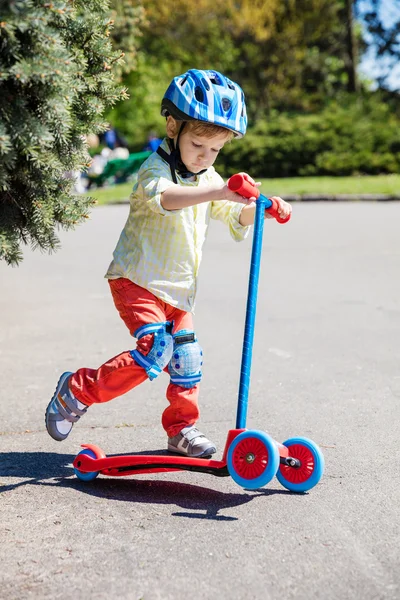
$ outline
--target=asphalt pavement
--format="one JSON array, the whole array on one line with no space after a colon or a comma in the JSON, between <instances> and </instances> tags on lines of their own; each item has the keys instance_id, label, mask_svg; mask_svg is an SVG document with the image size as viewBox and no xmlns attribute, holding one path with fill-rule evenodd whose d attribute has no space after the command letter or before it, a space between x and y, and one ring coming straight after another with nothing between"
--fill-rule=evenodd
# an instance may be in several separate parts
<instances>
[{"instance_id":1,"label":"asphalt pavement","mask_svg":"<svg viewBox=\"0 0 400 600\"><path fill-rule=\"evenodd\" d=\"M127 214L128 206L96 207L89 221L75 231L61 234L62 250L51 256L26 250L24 263L18 268L0 266L0 598L5 600L36 599L223 600L367 600L400 599L399 473L400 323L400 203L361 202L357 203L298 203L287 226L266 221L247 428L263 430L278 441L304 435L319 444L326 460L325 474L317 486L305 494L291 494L274 478L266 487L253 491L243 489L232 480L199 473L181 472L111 478L101 475L89 484L76 479L71 464L83 443L97 444L108 454L166 450L166 438L160 423L168 377L162 376L109 403L91 407L64 442L54 442L45 431L44 413L61 371L100 366L106 359L132 347L132 341L113 305L104 275ZM196 331L205 355L199 427L217 444L220 459L228 429L234 428L251 242L234 243L222 223L213 222L205 249L195 317Z\"/></svg>"}]
</instances>

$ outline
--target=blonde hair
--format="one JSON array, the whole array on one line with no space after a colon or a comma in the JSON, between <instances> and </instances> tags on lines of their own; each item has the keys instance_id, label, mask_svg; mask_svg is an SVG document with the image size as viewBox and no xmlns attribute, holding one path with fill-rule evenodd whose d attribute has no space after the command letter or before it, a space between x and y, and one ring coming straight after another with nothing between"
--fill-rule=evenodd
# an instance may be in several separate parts
<instances>
[{"instance_id":1,"label":"blonde hair","mask_svg":"<svg viewBox=\"0 0 400 600\"><path fill-rule=\"evenodd\" d=\"M202 136L207 138L211 138L217 135L224 134L226 135L227 141L231 141L234 136L233 132L223 127L210 123L197 120L191 120L186 122L186 124L183 134L187 131L192 131L196 135ZM177 135L183 122L173 119L173 125L171 122L173 132L173 136Z\"/></svg>"}]
</instances>

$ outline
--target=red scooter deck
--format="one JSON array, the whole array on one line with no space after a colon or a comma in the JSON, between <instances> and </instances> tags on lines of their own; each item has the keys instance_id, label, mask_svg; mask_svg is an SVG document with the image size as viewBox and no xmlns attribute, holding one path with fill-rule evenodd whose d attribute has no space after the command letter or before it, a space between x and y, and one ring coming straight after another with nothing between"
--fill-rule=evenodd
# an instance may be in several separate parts
<instances>
[{"instance_id":1,"label":"red scooter deck","mask_svg":"<svg viewBox=\"0 0 400 600\"><path fill-rule=\"evenodd\" d=\"M94 458L85 454L79 454L73 462L73 466L83 472L92 472L96 471L109 476L123 476L147 473L167 472L181 470L194 471L211 474L221 477L225 476L229 476L226 461L221 461L199 458L190 458L182 456L166 455L122 455L99 458ZM85 445L85 447L97 454L100 450L95 446L89 445Z\"/></svg>"}]
</instances>

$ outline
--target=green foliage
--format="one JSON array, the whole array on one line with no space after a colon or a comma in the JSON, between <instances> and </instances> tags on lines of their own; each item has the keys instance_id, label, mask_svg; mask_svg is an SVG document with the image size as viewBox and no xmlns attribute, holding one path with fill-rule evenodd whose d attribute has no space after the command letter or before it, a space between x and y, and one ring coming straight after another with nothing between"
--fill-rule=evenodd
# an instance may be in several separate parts
<instances>
[{"instance_id":1,"label":"green foliage","mask_svg":"<svg viewBox=\"0 0 400 600\"><path fill-rule=\"evenodd\" d=\"M107 117L118 130L122 132L133 152L140 151L146 143L149 132L152 131L163 138L165 134L165 119L160 116L161 99L171 79L175 76L179 69L174 71L173 64L165 62L161 59L154 59L140 49L137 56L137 64L136 69L124 77L123 81L129 92L129 101L119 103L117 107L108 113Z\"/></svg>"},{"instance_id":2,"label":"green foliage","mask_svg":"<svg viewBox=\"0 0 400 600\"><path fill-rule=\"evenodd\" d=\"M274 113L267 119L261 120L251 129L243 140L233 142L223 150L218 160L220 171L227 176L235 172L244 170L256 177L290 177L298 175L341 175L391 173L400 173L400 120L381 99L380 94L374 96L342 97L340 103L336 101L330 103L321 112L311 115L304 114Z\"/></svg>"},{"instance_id":3,"label":"green foliage","mask_svg":"<svg viewBox=\"0 0 400 600\"><path fill-rule=\"evenodd\" d=\"M122 57L120 52L113 51L109 38L111 29L109 3L105 0L68 0L45 3L40 0L11 0L2 3L2 20L0 27L0 257L13 266L22 259L21 244L28 244L50 252L58 246L57 227L70 228L86 218L93 199L73 196L71 178L66 177L66 173L86 168L90 159L85 142L85 134L103 131L107 126L102 117L105 110L126 95L124 88L116 86L113 74Z\"/></svg>"},{"instance_id":4,"label":"green foliage","mask_svg":"<svg viewBox=\"0 0 400 600\"><path fill-rule=\"evenodd\" d=\"M110 0L111 16L113 23L113 27L111 31L111 40L113 48L124 53L124 59L118 65L117 70L119 69L120 75L127 74L136 69L137 63L137 53L138 39L141 35L141 29L145 23L145 12L143 7L138 0L133 5L132 0Z\"/></svg>"},{"instance_id":5,"label":"green foliage","mask_svg":"<svg viewBox=\"0 0 400 600\"><path fill-rule=\"evenodd\" d=\"M142 28L137 69L123 79L131 98L129 102L119 104L108 118L121 130L135 150L146 139L149 129L160 129L159 107L162 95L172 78L190 68L212 68L221 71L239 83L245 91L250 124L262 119L272 110L304 110L309 111L320 110L325 102L347 87L346 61L347 57L342 0L290 0L283 2L279 0L228 0L219 3L212 0L142 0L147 16Z\"/></svg>"}]
</instances>

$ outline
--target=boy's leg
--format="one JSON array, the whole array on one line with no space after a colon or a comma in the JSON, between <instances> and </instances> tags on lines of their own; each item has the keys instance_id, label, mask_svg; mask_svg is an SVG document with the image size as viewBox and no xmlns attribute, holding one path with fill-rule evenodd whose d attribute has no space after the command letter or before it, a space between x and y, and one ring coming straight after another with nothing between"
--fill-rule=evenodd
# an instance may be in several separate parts
<instances>
[{"instance_id":1,"label":"boy's leg","mask_svg":"<svg viewBox=\"0 0 400 600\"><path fill-rule=\"evenodd\" d=\"M85 413L88 407L95 403L106 402L125 393L148 378L145 369L136 362L128 350L109 360L98 369L80 369L75 373L64 373L59 380L54 394L47 408L45 421L48 432L55 439L59 441L66 439L70 432L74 423ZM122 318L132 334L142 325L162 323L166 321L165 312L163 308L164 304L149 292L125 279L120 279L109 282L115 304ZM144 358L152 349L154 334L148 334L137 340L136 348Z\"/></svg>"},{"instance_id":2,"label":"boy's leg","mask_svg":"<svg viewBox=\"0 0 400 600\"><path fill-rule=\"evenodd\" d=\"M171 381L167 389L166 395L170 404L164 411L162 417L162 424L168 435L168 449L191 457L209 456L216 452L215 444L209 441L195 426L200 414L198 404L200 373L199 377L194 377L192 382L187 383L185 387ZM201 349L196 340L192 345L189 340L185 351L182 344L174 345L174 353L171 362L176 367L178 361L182 362L178 357L180 353L190 364L190 372L201 371L202 355ZM173 318L174 322L174 336L179 336L180 332L190 332L188 336L181 337L180 342L192 334L194 338L192 314L175 309ZM179 354L175 354L176 348L180 348ZM164 371L171 372L167 367ZM175 376L179 373L174 371Z\"/></svg>"},{"instance_id":3,"label":"boy's leg","mask_svg":"<svg viewBox=\"0 0 400 600\"><path fill-rule=\"evenodd\" d=\"M69 386L75 397L87 406L97 403L106 402L124 394L146 380L148 376L144 368L137 363L132 356L131 351L125 351L109 360L97 369L82 368L72 375L69 381ZM163 303L148 291L128 280L123 278L109 281L114 303L132 336L137 329L143 325L161 323L167 320L163 307ZM136 349L145 357L152 348L154 335L149 333L136 341Z\"/></svg>"},{"instance_id":4,"label":"boy's leg","mask_svg":"<svg viewBox=\"0 0 400 600\"><path fill-rule=\"evenodd\" d=\"M184 428L188 426L193 425L198 421L200 414L198 403L199 391L199 383L194 388L189 389L170 383L166 392L166 397L170 404L164 411L162 417L162 423L163 427L167 433L169 438L173 437L177 434Z\"/></svg>"},{"instance_id":5,"label":"boy's leg","mask_svg":"<svg viewBox=\"0 0 400 600\"><path fill-rule=\"evenodd\" d=\"M164 411L162 417L162 424L169 437L173 437L185 427L189 425L193 425L199 418L200 414L198 404L199 384L190 389L171 383L169 383L166 394L169 405ZM187 313L178 309L174 309L172 313L167 315L167 319L174 321L173 335L182 330L193 330L193 319L191 313ZM169 371L168 366L164 370L169 376Z\"/></svg>"}]
</instances>

